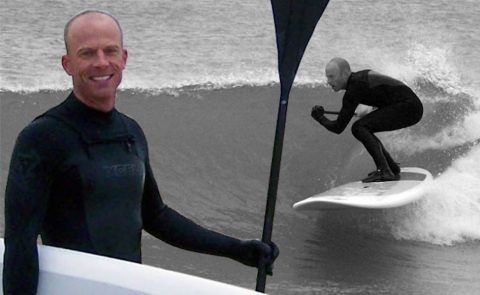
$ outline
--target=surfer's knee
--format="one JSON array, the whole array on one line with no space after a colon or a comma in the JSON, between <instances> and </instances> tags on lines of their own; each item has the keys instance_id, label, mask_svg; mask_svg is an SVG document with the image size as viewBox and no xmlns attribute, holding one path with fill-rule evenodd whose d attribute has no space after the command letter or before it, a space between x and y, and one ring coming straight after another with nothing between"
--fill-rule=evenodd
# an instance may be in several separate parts
<instances>
[{"instance_id":1,"label":"surfer's knee","mask_svg":"<svg viewBox=\"0 0 480 295\"><path fill-rule=\"evenodd\" d=\"M365 125L360 122L362 121L357 121L352 124L351 131L354 137L360 140L363 138L364 138L365 133L369 133Z\"/></svg>"}]
</instances>

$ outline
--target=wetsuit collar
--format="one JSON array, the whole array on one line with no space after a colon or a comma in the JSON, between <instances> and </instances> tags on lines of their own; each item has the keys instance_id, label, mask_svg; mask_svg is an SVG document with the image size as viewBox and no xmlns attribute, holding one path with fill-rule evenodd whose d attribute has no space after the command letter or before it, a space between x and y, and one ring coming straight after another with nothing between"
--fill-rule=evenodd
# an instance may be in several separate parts
<instances>
[{"instance_id":1,"label":"wetsuit collar","mask_svg":"<svg viewBox=\"0 0 480 295\"><path fill-rule=\"evenodd\" d=\"M349 87L351 83L352 77L354 73L352 71L347 80L347 81L345 89L348 90Z\"/></svg>"},{"instance_id":2,"label":"wetsuit collar","mask_svg":"<svg viewBox=\"0 0 480 295\"><path fill-rule=\"evenodd\" d=\"M90 118L96 121L111 121L114 117L117 112L115 108L108 112L103 112L92 108L88 106L78 99L72 91L66 101L66 107L71 111Z\"/></svg>"}]
</instances>

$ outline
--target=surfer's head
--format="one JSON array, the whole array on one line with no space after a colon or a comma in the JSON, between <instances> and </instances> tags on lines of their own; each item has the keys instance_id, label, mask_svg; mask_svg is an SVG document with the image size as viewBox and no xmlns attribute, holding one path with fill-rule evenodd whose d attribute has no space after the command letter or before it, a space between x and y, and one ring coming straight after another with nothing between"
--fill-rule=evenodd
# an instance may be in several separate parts
<instances>
[{"instance_id":1,"label":"surfer's head","mask_svg":"<svg viewBox=\"0 0 480 295\"><path fill-rule=\"evenodd\" d=\"M122 79L122 73L125 67L127 59L127 51L123 48L122 31L116 19L110 14L106 12L95 10L88 10L75 15L67 24L64 32L65 41L67 52L62 58L62 65L68 75L72 76L73 86L73 91L79 100L91 107L103 111L110 111L114 106L116 91Z\"/></svg>"},{"instance_id":2,"label":"surfer's head","mask_svg":"<svg viewBox=\"0 0 480 295\"><path fill-rule=\"evenodd\" d=\"M350 64L344 58L336 57L329 61L329 62L326 66L325 71L327 79L328 84L332 87L334 91L338 91L346 88L348 80L351 74Z\"/></svg>"},{"instance_id":3,"label":"surfer's head","mask_svg":"<svg viewBox=\"0 0 480 295\"><path fill-rule=\"evenodd\" d=\"M71 18L66 24L64 28L64 41L67 54L69 51L70 35L69 37L70 30L72 25L77 19L90 14L98 14L109 17L110 19L114 21L118 29L119 34L120 38L120 43L123 48L123 31L119 22L115 16L110 13L106 11L94 9L88 9L78 13L72 17Z\"/></svg>"}]
</instances>

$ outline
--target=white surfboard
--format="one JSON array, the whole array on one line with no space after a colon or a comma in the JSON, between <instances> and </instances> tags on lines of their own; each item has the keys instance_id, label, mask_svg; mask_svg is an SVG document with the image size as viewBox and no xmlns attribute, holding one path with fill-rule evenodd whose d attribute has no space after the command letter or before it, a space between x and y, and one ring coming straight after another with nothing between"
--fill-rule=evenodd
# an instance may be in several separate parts
<instances>
[{"instance_id":1,"label":"white surfboard","mask_svg":"<svg viewBox=\"0 0 480 295\"><path fill-rule=\"evenodd\" d=\"M293 208L297 210L324 210L353 208L382 209L398 207L411 203L419 199L425 194L427 185L432 179L431 173L424 169L413 167L401 168L400 180L395 181L364 183L358 181L345 184L308 198L294 204Z\"/></svg>"},{"instance_id":2,"label":"white surfboard","mask_svg":"<svg viewBox=\"0 0 480 295\"><path fill-rule=\"evenodd\" d=\"M215 281L194 276L121 260L59 248L39 245L39 262L40 268L39 283L37 295L82 295L86 294L93 295L128 295L151 294L177 295L200 294L227 294L231 295L250 294L260 294L255 291ZM3 273L3 263L4 241L0 238L1 262L0 273Z\"/></svg>"}]
</instances>

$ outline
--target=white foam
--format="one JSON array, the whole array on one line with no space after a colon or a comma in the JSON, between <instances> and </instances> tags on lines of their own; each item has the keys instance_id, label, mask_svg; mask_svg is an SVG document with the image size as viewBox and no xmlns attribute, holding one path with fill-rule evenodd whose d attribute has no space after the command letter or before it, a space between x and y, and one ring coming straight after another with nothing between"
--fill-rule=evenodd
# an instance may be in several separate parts
<instances>
[{"instance_id":1,"label":"white foam","mask_svg":"<svg viewBox=\"0 0 480 295\"><path fill-rule=\"evenodd\" d=\"M468 114L462 119L442 128L440 131L432 135L419 133L418 129L414 131L410 129L403 129L399 131L388 133L382 135L389 149L409 155L430 150L447 150L470 143L477 142L480 138L480 111L475 111Z\"/></svg>"},{"instance_id":2,"label":"white foam","mask_svg":"<svg viewBox=\"0 0 480 295\"><path fill-rule=\"evenodd\" d=\"M415 205L406 207L393 212L387 217L391 219L392 232L395 238L422 241L437 244L451 245L451 244L480 239L480 146L476 146L464 157L455 161L446 171L434 179L429 188L427 195Z\"/></svg>"}]
</instances>

